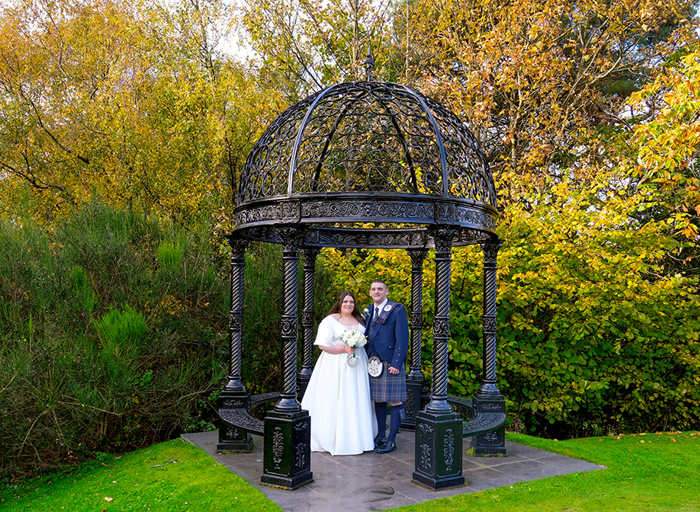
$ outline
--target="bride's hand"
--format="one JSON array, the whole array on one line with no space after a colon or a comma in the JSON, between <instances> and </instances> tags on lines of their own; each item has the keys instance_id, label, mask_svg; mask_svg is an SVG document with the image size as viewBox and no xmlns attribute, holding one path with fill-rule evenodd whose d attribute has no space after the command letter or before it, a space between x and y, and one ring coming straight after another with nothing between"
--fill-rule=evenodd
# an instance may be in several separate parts
<instances>
[{"instance_id":1,"label":"bride's hand","mask_svg":"<svg viewBox=\"0 0 700 512\"><path fill-rule=\"evenodd\" d=\"M353 354L355 350L354 348L346 345L345 348L345 352L349 354Z\"/></svg>"}]
</instances>

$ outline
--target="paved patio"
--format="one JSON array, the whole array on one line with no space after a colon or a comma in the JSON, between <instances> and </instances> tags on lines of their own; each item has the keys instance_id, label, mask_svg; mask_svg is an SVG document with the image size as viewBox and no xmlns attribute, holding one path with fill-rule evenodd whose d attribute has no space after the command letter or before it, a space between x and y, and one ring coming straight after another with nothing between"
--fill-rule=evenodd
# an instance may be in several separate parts
<instances>
[{"instance_id":1,"label":"paved patio","mask_svg":"<svg viewBox=\"0 0 700 512\"><path fill-rule=\"evenodd\" d=\"M398 449L390 454L380 455L370 452L355 456L332 456L326 453L312 452L311 467L315 481L292 492L263 485L259 481L263 471L263 442L261 437L253 436L255 444L252 452L245 454L220 454L215 452L219 432L185 434L181 437L199 447L219 462L263 492L267 498L276 503L286 512L378 511L512 484L560 475L604 469L603 466L506 441L507 457L484 458L468 456L469 439L464 439L463 462L463 474L466 480L465 487L434 492L412 482L411 477L414 470L414 432L402 431L397 438Z\"/></svg>"}]
</instances>

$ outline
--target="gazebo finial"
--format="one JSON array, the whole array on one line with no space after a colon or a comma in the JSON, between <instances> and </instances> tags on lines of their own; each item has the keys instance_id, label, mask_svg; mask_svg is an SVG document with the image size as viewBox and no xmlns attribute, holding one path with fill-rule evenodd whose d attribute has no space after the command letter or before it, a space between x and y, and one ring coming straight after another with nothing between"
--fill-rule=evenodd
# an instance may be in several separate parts
<instances>
[{"instance_id":1,"label":"gazebo finial","mask_svg":"<svg viewBox=\"0 0 700 512\"><path fill-rule=\"evenodd\" d=\"M366 81L372 81L373 77L372 76L372 72L375 65L375 61L372 54L371 45L368 50L368 53L364 62L363 61L363 65L366 69Z\"/></svg>"}]
</instances>

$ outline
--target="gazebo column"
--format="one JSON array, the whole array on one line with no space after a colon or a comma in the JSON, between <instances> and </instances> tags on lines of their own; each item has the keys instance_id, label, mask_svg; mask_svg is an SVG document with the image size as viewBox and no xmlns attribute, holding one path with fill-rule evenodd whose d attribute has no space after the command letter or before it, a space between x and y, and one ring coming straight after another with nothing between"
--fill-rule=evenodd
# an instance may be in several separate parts
<instances>
[{"instance_id":1,"label":"gazebo column","mask_svg":"<svg viewBox=\"0 0 700 512\"><path fill-rule=\"evenodd\" d=\"M264 419L264 472L261 478L262 483L291 490L295 489L312 481L314 476L310 470L310 417L308 412L303 410L296 398L296 378L298 326L297 327L298 273L299 248L302 236L301 230L294 228L280 228L278 232L283 241L283 271L284 307L281 322L282 340L284 353L283 386L280 399Z\"/></svg>"},{"instance_id":2,"label":"gazebo column","mask_svg":"<svg viewBox=\"0 0 700 512\"><path fill-rule=\"evenodd\" d=\"M436 277L435 296L435 310L433 334L433 374L431 400L424 410L418 413L416 421L415 440L415 470L413 474L413 480L434 490L463 486L465 481L462 475L462 419L447 401L448 358L451 273L451 249L453 237L457 234L457 230L441 228L432 232L435 245Z\"/></svg>"},{"instance_id":3,"label":"gazebo column","mask_svg":"<svg viewBox=\"0 0 700 512\"><path fill-rule=\"evenodd\" d=\"M227 238L232 251L230 261L230 291L231 303L229 315L229 370L228 381L221 392L218 400L219 412L223 409L247 409L249 401L249 392L242 380L242 336L243 314L244 270L244 255L248 242L229 235ZM219 442L217 446L217 451L251 451L254 441L249 433L221 422L219 430Z\"/></svg>"},{"instance_id":4,"label":"gazebo column","mask_svg":"<svg viewBox=\"0 0 700 512\"><path fill-rule=\"evenodd\" d=\"M313 368L312 364L314 304L314 290L315 268L316 259L321 249L310 247L302 249L303 262L304 294L303 299L304 305L301 318L302 328L302 366L298 376L298 401L302 400L312 374Z\"/></svg>"},{"instance_id":5,"label":"gazebo column","mask_svg":"<svg viewBox=\"0 0 700 512\"><path fill-rule=\"evenodd\" d=\"M410 370L407 376L407 399L405 404L406 418L401 424L402 429L414 430L417 416L421 409L421 398L424 379L421 360L422 334L422 297L423 263L427 253L427 249L408 249L412 264L412 290L411 301L412 305L410 318L411 336L410 340L411 354L411 361Z\"/></svg>"},{"instance_id":6,"label":"gazebo column","mask_svg":"<svg viewBox=\"0 0 700 512\"><path fill-rule=\"evenodd\" d=\"M484 255L484 295L483 318L483 380L473 399L473 406L474 412L505 412L505 401L496 384L497 342L497 255L501 245L500 241L481 244ZM472 437L471 445L474 455L483 456L503 455L507 453L505 446L505 426L496 430Z\"/></svg>"}]
</instances>

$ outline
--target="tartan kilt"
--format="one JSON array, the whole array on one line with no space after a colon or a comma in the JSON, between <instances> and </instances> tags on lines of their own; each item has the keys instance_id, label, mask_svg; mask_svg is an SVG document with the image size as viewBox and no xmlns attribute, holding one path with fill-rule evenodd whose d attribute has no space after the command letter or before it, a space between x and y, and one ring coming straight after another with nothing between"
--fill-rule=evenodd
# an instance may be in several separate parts
<instances>
[{"instance_id":1,"label":"tartan kilt","mask_svg":"<svg viewBox=\"0 0 700 512\"><path fill-rule=\"evenodd\" d=\"M382 363L383 367L382 374L378 377L369 376L371 400L377 402L405 402L407 398L406 387L406 378L404 370L396 375L390 374L388 370L390 363L385 361Z\"/></svg>"}]
</instances>

